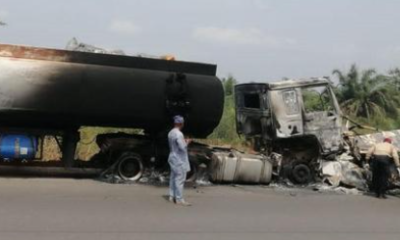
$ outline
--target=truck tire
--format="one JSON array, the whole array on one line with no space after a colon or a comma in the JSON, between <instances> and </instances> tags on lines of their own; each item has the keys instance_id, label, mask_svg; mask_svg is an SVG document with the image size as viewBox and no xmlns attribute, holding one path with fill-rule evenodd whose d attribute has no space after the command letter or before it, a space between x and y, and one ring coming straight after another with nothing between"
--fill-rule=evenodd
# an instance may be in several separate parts
<instances>
[{"instance_id":1,"label":"truck tire","mask_svg":"<svg viewBox=\"0 0 400 240\"><path fill-rule=\"evenodd\" d=\"M117 171L119 176L124 180L131 181L136 181L140 179L142 177L144 169L143 163L141 158L139 155L132 153L123 153L118 159Z\"/></svg>"},{"instance_id":2,"label":"truck tire","mask_svg":"<svg viewBox=\"0 0 400 240\"><path fill-rule=\"evenodd\" d=\"M309 166L303 163L301 163L295 165L292 170L291 175L293 181L298 184L308 184L312 179L312 174L311 170Z\"/></svg>"}]
</instances>

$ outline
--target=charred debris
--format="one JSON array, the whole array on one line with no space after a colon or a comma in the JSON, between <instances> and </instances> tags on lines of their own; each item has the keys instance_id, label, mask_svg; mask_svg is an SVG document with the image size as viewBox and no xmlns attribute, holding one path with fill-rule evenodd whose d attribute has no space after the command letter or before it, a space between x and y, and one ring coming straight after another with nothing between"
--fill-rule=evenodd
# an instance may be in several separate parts
<instances>
[{"instance_id":1,"label":"charred debris","mask_svg":"<svg viewBox=\"0 0 400 240\"><path fill-rule=\"evenodd\" d=\"M400 143L400 131L381 132L365 135L357 135L354 130L358 128L368 128L353 121L343 115L340 108L329 79L325 78L314 78L302 80L290 80L273 83L254 83L240 84L235 87L237 131L254 143L254 149L270 159L273 166L274 179L278 181L286 181L299 185L320 184L325 183L333 188L344 186L361 190L367 190L371 175L370 170L364 168L365 154L369 147L389 136L394 139L395 145ZM393 164L391 171L393 185L399 180L399 173Z\"/></svg>"}]
</instances>

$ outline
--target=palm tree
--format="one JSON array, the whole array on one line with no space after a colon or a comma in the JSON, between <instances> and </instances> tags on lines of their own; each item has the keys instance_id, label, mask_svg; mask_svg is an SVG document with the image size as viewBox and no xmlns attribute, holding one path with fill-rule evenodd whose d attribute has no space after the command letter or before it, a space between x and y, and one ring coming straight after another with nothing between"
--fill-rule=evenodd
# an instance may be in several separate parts
<instances>
[{"instance_id":1,"label":"palm tree","mask_svg":"<svg viewBox=\"0 0 400 240\"><path fill-rule=\"evenodd\" d=\"M400 68L396 68L394 69L389 71L389 76L391 80L394 85L395 89L398 91L400 91Z\"/></svg>"},{"instance_id":2,"label":"palm tree","mask_svg":"<svg viewBox=\"0 0 400 240\"><path fill-rule=\"evenodd\" d=\"M371 119L376 117L381 118L388 115L394 117L398 115L398 108L400 105L400 98L391 85L388 77L377 74L374 69L370 69L360 72L355 64L353 64L348 72L344 73L339 70L334 70L333 74L337 76L339 80L338 93L338 97L344 112L354 117L361 117L366 118L370 121Z\"/></svg>"}]
</instances>

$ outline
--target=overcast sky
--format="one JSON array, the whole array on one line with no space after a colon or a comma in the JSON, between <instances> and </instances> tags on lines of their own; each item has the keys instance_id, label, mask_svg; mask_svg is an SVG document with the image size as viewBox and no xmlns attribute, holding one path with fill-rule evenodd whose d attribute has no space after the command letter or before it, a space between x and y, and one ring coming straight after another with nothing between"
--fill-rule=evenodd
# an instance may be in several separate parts
<instances>
[{"instance_id":1,"label":"overcast sky","mask_svg":"<svg viewBox=\"0 0 400 240\"><path fill-rule=\"evenodd\" d=\"M219 77L223 77L232 73L240 82L277 80L286 77L294 78L330 75L334 68L347 69L351 63L356 63L364 68L373 67L383 72L400 65L400 13L400 1L393 0L197 0L64 0L0 0L0 18L9 25L0 28L0 42L58 48L64 48L69 39L76 37L80 41L112 49L121 49L130 54L146 53L152 55L173 54L180 60L208 62L217 64Z\"/></svg>"}]
</instances>

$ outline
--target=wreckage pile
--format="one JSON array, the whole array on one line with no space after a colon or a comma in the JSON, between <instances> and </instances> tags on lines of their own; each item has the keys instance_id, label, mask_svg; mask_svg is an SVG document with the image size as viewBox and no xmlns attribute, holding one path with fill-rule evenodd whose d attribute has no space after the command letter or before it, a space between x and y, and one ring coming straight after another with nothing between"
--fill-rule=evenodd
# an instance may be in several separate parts
<instances>
[{"instance_id":1,"label":"wreckage pile","mask_svg":"<svg viewBox=\"0 0 400 240\"><path fill-rule=\"evenodd\" d=\"M348 194L362 194L368 191L372 176L371 169L367 168L362 159L362 157L371 145L376 143L382 141L385 136L391 136L397 144L400 142L400 130L352 137L352 142L357 144L357 155L352 152L354 149L348 146L345 151L334 159L330 160L319 160L320 167L314 182L303 185L298 185L294 184L288 179L282 179L279 175L279 171L273 171L269 169L268 175L273 177L267 181L262 181L258 184L269 184L271 188L278 189L286 188L290 189L302 187L305 188L310 188L316 191L323 192L332 192ZM232 183L241 183L237 181L229 174L229 168L236 168L236 166L230 165L224 165L227 161L221 166L221 155L219 152L219 157L215 157L209 167L202 164L194 176L191 176L188 180L196 186L200 186L209 185L213 182L230 182L226 180L230 179ZM169 181L169 174L167 171L163 172L159 172L152 170L148 170L143 175L138 182L146 184L163 185L167 185ZM133 183L130 181L123 180L110 169L102 175L102 180L112 183ZM394 189L400 187L400 183L399 170L393 165L391 168L391 188ZM236 162L239 158L246 160L246 155L234 150L230 150L233 152L228 152L222 157L227 158L230 153ZM268 158L272 165L278 165L282 158L279 154L274 153L272 157ZM253 166L258 166L262 161L261 156L258 162L251 161ZM257 176L262 176L266 174L265 169L266 164L264 161L264 172ZM218 165L218 169L213 169Z\"/></svg>"},{"instance_id":2,"label":"wreckage pile","mask_svg":"<svg viewBox=\"0 0 400 240\"><path fill-rule=\"evenodd\" d=\"M92 45L81 42L79 42L76 38L72 38L67 44L65 49L67 50L74 51L86 52L95 53L109 54L118 55L125 55L125 53L121 50L110 50L102 48L97 47Z\"/></svg>"},{"instance_id":3,"label":"wreckage pile","mask_svg":"<svg viewBox=\"0 0 400 240\"><path fill-rule=\"evenodd\" d=\"M385 137L389 137L393 139L393 144L400 150L400 130L394 130L392 131L383 132L371 134L355 136L351 137L351 142L352 146L348 146L347 151L336 157L335 161L329 161L321 160L321 181L322 185L319 185L320 190L323 191L330 189L338 189L339 191L343 191L343 187L360 191L365 192L369 190L369 185L372 179L372 174L371 170L364 162L363 157L371 146L379 142L382 142ZM393 163L390 169L390 176L391 190L400 187L400 169L397 169Z\"/></svg>"},{"instance_id":4,"label":"wreckage pile","mask_svg":"<svg viewBox=\"0 0 400 240\"><path fill-rule=\"evenodd\" d=\"M362 191L368 191L368 183L371 178L371 173L369 169L363 168L356 164L354 158L347 153L343 153L342 155L338 156L335 161L321 161L321 176L322 178L321 183L324 183L334 189L340 187L355 188Z\"/></svg>"}]
</instances>

